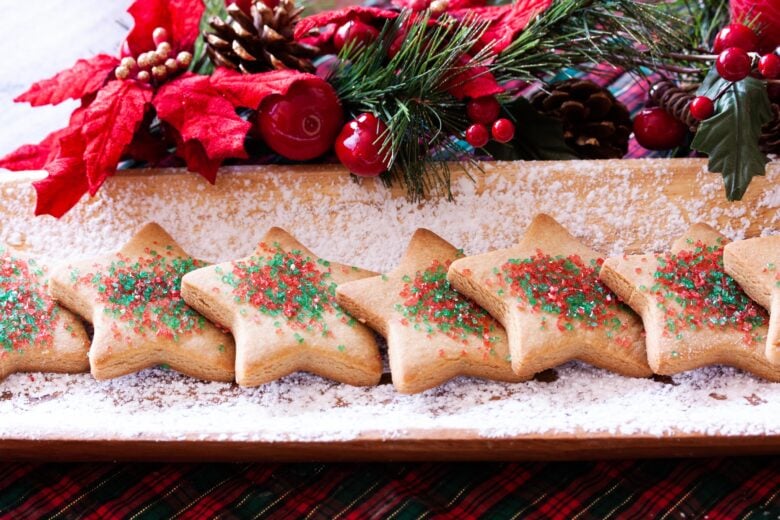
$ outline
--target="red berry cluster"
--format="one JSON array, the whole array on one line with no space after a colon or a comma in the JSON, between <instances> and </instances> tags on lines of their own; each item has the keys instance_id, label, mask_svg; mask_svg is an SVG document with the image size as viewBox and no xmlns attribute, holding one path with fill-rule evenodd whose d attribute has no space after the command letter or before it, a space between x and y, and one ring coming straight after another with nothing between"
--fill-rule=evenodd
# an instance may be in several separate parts
<instances>
[{"instance_id":1,"label":"red berry cluster","mask_svg":"<svg viewBox=\"0 0 780 520\"><path fill-rule=\"evenodd\" d=\"M506 143L512 140L516 131L513 122L505 118L499 118L501 107L494 96L486 96L469 100L467 107L467 116L472 123L465 132L465 139L472 146L476 148L484 147L488 143L491 133L494 140L501 143Z\"/></svg>"},{"instance_id":2,"label":"red berry cluster","mask_svg":"<svg viewBox=\"0 0 780 520\"><path fill-rule=\"evenodd\" d=\"M716 68L720 76L725 80L734 82L740 81L748 76L756 64L759 73L766 79L774 79L780 76L780 58L774 52L758 57L759 41L758 35L749 27L740 23L731 23L723 28L717 35L713 45L714 52L718 54L716 61Z\"/></svg>"}]
</instances>

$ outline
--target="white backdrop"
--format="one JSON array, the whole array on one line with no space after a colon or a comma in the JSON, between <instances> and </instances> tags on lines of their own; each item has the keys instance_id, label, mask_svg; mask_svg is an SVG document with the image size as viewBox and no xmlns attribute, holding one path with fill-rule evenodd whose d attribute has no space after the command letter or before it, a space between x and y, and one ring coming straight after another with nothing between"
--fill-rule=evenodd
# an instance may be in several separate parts
<instances>
[{"instance_id":1,"label":"white backdrop","mask_svg":"<svg viewBox=\"0 0 780 520\"><path fill-rule=\"evenodd\" d=\"M86 58L101 52L115 54L127 30L119 24L127 26L133 21L125 12L132 0L29 0L22 2L15 0L0 0L0 35L0 145L0 157L23 144L37 142L51 131L66 125L70 113L78 102L66 102L54 107L31 108L28 104L13 103L13 98L28 88L35 81L49 77L59 71L72 65L77 59Z\"/></svg>"}]
</instances>

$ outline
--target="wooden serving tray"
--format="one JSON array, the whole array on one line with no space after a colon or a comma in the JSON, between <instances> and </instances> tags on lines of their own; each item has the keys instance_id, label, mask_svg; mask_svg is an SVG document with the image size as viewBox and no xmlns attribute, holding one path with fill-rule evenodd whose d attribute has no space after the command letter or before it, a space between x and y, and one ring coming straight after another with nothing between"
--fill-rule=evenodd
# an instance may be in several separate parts
<instances>
[{"instance_id":1,"label":"wooden serving tray","mask_svg":"<svg viewBox=\"0 0 780 520\"><path fill-rule=\"evenodd\" d=\"M107 382L96 382L88 375L18 374L0 383L0 457L17 459L248 460L556 459L649 456L780 453L780 384L768 383L730 368L711 367L665 378L629 379L573 362L516 385L461 378L414 397L395 393L387 376L377 388L357 389L301 373L257 389L242 389L230 384L200 382L159 368ZM247 255L270 225L283 226L322 257L385 272L395 266L415 228L428 227L471 254L513 244L535 213L548 212L594 248L606 254L664 249L694 221L708 222L733 239L780 231L780 164L770 164L766 177L756 179L741 202L727 203L719 175L707 173L703 160L683 160L488 163L470 171L475 183L455 164L453 170L454 203L437 198L419 204L406 201L399 189L388 190L370 179L357 184L337 166L226 167L213 187L194 174L176 170L126 172L109 180L96 198L83 201L61 220L33 216L34 193L29 183L42 173L0 175L0 240L56 261L93 256L117 248L145 221L158 221L192 254L213 262Z\"/></svg>"}]
</instances>

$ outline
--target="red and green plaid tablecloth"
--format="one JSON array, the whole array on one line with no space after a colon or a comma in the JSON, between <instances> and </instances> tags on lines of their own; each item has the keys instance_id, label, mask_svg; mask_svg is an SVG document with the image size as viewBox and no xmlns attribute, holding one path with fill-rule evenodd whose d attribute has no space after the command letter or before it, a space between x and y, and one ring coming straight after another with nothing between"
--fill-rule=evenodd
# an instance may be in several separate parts
<instances>
[{"instance_id":1,"label":"red and green plaid tablecloth","mask_svg":"<svg viewBox=\"0 0 780 520\"><path fill-rule=\"evenodd\" d=\"M780 458L699 459L560 463L421 464L157 465L138 464L4 465L0 471L0 519L130 518L305 518L316 519L521 518L525 519L568 518L695 519L780 518Z\"/></svg>"},{"instance_id":2,"label":"red and green plaid tablecloth","mask_svg":"<svg viewBox=\"0 0 780 520\"><path fill-rule=\"evenodd\" d=\"M0 466L0 519L141 518L309 518L313 519L412 518L567 518L750 519L780 519L780 458L758 458L557 463L467 464L273 464L217 465L85 464L53 465L6 464ZM624 75L615 74L596 79L609 87L634 113L645 103L645 86ZM628 157L647 156L647 152L632 141Z\"/></svg>"}]
</instances>

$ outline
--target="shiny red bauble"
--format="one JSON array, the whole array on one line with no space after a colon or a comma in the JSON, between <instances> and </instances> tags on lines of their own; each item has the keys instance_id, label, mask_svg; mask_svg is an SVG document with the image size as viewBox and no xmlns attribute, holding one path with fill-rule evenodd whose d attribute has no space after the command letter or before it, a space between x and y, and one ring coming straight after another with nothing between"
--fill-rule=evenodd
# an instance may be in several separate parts
<instances>
[{"instance_id":1,"label":"shiny red bauble","mask_svg":"<svg viewBox=\"0 0 780 520\"><path fill-rule=\"evenodd\" d=\"M635 117L633 125L634 134L639 144L647 149L654 150L667 150L681 145L684 141L687 129L684 125L663 109L659 107L645 108Z\"/></svg>"},{"instance_id":2,"label":"shiny red bauble","mask_svg":"<svg viewBox=\"0 0 780 520\"><path fill-rule=\"evenodd\" d=\"M468 143L475 148L480 148L485 146L489 140L489 135L487 127L480 123L475 123L468 127L465 133L465 138Z\"/></svg>"},{"instance_id":3,"label":"shiny red bauble","mask_svg":"<svg viewBox=\"0 0 780 520\"><path fill-rule=\"evenodd\" d=\"M371 177L378 176L389 168L386 155L386 150L382 150L382 144L387 128L384 122L370 113L364 113L346 124L336 139L335 146L335 151L339 160L349 171L358 176Z\"/></svg>"},{"instance_id":4,"label":"shiny red bauble","mask_svg":"<svg viewBox=\"0 0 780 520\"><path fill-rule=\"evenodd\" d=\"M716 69L719 75L725 80L734 82L739 81L747 77L751 69L751 59L744 49L737 47L731 47L720 53L716 61Z\"/></svg>"},{"instance_id":5,"label":"shiny red bauble","mask_svg":"<svg viewBox=\"0 0 780 520\"><path fill-rule=\"evenodd\" d=\"M498 117L500 113L501 107L499 103L494 96L485 96L472 99L467 103L466 109L469 120L473 123L480 123L484 125L491 125Z\"/></svg>"},{"instance_id":6,"label":"shiny red bauble","mask_svg":"<svg viewBox=\"0 0 780 520\"><path fill-rule=\"evenodd\" d=\"M690 102L689 109L692 116L696 119L700 121L710 118L714 114L715 106L713 101L709 97L703 96L697 96Z\"/></svg>"},{"instance_id":7,"label":"shiny red bauble","mask_svg":"<svg viewBox=\"0 0 780 520\"><path fill-rule=\"evenodd\" d=\"M353 47L359 45L365 45L376 40L379 35L379 31L372 26L358 19L354 19L345 23L338 28L333 37L333 44L338 52L346 45L350 43Z\"/></svg>"},{"instance_id":8,"label":"shiny red bauble","mask_svg":"<svg viewBox=\"0 0 780 520\"><path fill-rule=\"evenodd\" d=\"M755 26L761 28L759 36L759 50L766 53L771 52L778 46L780 46L780 0L731 0L730 5L730 9L732 20L739 22L744 22L750 20L755 20Z\"/></svg>"},{"instance_id":9,"label":"shiny red bauble","mask_svg":"<svg viewBox=\"0 0 780 520\"><path fill-rule=\"evenodd\" d=\"M313 78L296 82L289 89L285 95L272 95L263 100L259 109L257 127L263 139L270 148L283 157L297 161L311 160L322 155L330 149L343 123L343 111L337 94L327 81L317 78Z\"/></svg>"},{"instance_id":10,"label":"shiny red bauble","mask_svg":"<svg viewBox=\"0 0 780 520\"><path fill-rule=\"evenodd\" d=\"M513 122L506 118L496 119L491 128L491 133L494 140L501 143L506 143L512 140L515 134L515 126Z\"/></svg>"},{"instance_id":11,"label":"shiny red bauble","mask_svg":"<svg viewBox=\"0 0 780 520\"><path fill-rule=\"evenodd\" d=\"M722 28L718 33L713 44L713 51L718 54L731 47L738 47L750 52L757 50L758 46L758 36L752 29L741 23L732 23Z\"/></svg>"},{"instance_id":12,"label":"shiny red bauble","mask_svg":"<svg viewBox=\"0 0 780 520\"><path fill-rule=\"evenodd\" d=\"M780 58L775 54L768 54L761 57L759 61L758 68L759 71L762 76L767 79L776 79L780 77Z\"/></svg>"}]
</instances>

